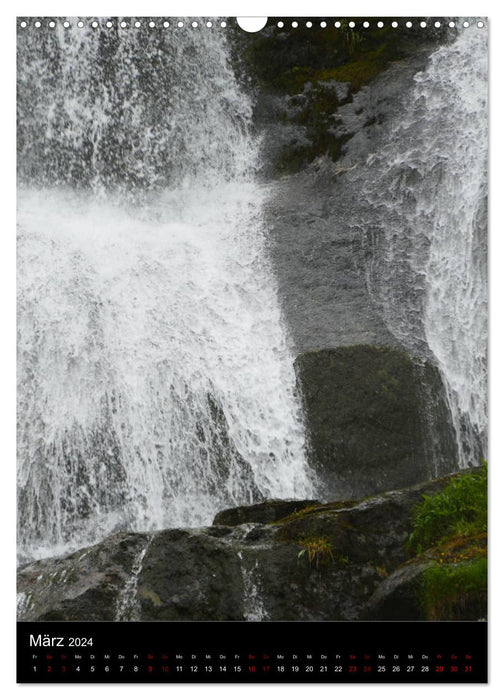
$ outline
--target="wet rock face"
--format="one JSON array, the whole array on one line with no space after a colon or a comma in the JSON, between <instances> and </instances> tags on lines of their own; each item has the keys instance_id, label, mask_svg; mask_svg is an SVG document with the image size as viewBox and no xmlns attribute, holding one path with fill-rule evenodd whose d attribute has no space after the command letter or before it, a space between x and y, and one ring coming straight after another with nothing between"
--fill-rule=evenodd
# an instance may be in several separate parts
<instances>
[{"instance_id":1,"label":"wet rock face","mask_svg":"<svg viewBox=\"0 0 504 700\"><path fill-rule=\"evenodd\" d=\"M156 534L145 557L138 581L138 596L141 619L154 620L232 620L240 617L241 603L243 597L240 562L232 546L221 540L230 530L216 527L198 530L169 530Z\"/></svg>"},{"instance_id":2,"label":"wet rock face","mask_svg":"<svg viewBox=\"0 0 504 700\"><path fill-rule=\"evenodd\" d=\"M308 171L278 182L272 187L272 197L266 208L267 221L270 234L269 249L277 280L279 293L287 322L290 328L296 354L319 349L364 343L401 347L382 320L379 307L369 293L366 282L366 257L369 253L363 245L362 232L348 225L348 206L340 206L337 185L341 177L339 165L324 160Z\"/></svg>"},{"instance_id":3,"label":"wet rock face","mask_svg":"<svg viewBox=\"0 0 504 700\"><path fill-rule=\"evenodd\" d=\"M437 369L427 362L417 363L405 352L392 348L361 345L304 353L296 359L298 382L303 393L311 463L324 485L322 491L329 498L359 498L394 488L399 488L435 477L434 464L439 474L452 472L456 463L456 447L441 379Z\"/></svg>"},{"instance_id":4,"label":"wet rock face","mask_svg":"<svg viewBox=\"0 0 504 700\"><path fill-rule=\"evenodd\" d=\"M300 392L304 396L306 425L310 444L310 460L322 481L324 498L357 498L433 477L432 464L440 475L457 469L456 439L447 402L445 388L424 335L422 308L424 291L422 279L413 276L396 279L393 294L397 315L406 314L399 300L409 299L407 318L414 321L415 353L400 335L383 307L383 287L376 282L386 263L379 242L383 236L375 221L374 207L386 207L387 193L372 204L365 199L355 201L364 177L371 177L376 148L387 141L390 129L404 107L416 73L424 68L431 50L418 46L408 60L394 61L357 91L345 92L339 80L305 81L296 94L282 97L287 118L278 122L287 135L284 148L295 155L308 137L306 127L299 124L298 114L312 110L321 99L320 89L334 93L334 108L328 129L341 146L339 154L314 149L308 166L292 168L291 175L275 182L266 212L270 234L270 253L278 281L279 294L295 348ZM314 124L320 124L320 116L313 114ZM294 134L294 126L305 131Z\"/></svg>"},{"instance_id":5,"label":"wet rock face","mask_svg":"<svg viewBox=\"0 0 504 700\"><path fill-rule=\"evenodd\" d=\"M418 67L426 52L433 51L442 39L443 32L435 30L415 32L414 28L378 29L370 27L364 30L343 27L337 31L329 29L320 32L300 26L294 31L270 26L258 33L244 39L241 34L236 44L237 69L256 85L257 97L254 116L258 128L265 132L263 169L266 178L300 171L315 158L327 153L332 159L337 159L346 140L337 130L345 106L353 103L353 96L391 67L400 63Z\"/></svg>"},{"instance_id":6,"label":"wet rock face","mask_svg":"<svg viewBox=\"0 0 504 700\"><path fill-rule=\"evenodd\" d=\"M439 492L448 483L446 478L362 500L322 504L315 502L287 502L283 511L280 503L256 505L241 509L241 524L193 529L166 530L151 534L118 533L93 546L67 556L32 563L18 570L18 619L23 620L271 620L356 620L368 615L367 619L384 614L373 596L380 586L396 569L411 557L405 546L410 532L413 507L427 494ZM276 515L289 514L275 522L264 524L253 522L260 506L275 510Z\"/></svg>"},{"instance_id":7,"label":"wet rock face","mask_svg":"<svg viewBox=\"0 0 504 700\"><path fill-rule=\"evenodd\" d=\"M18 620L72 620L105 621L116 619L121 598L121 594L130 579L136 556L148 540L148 535L129 533L116 533L94 547L85 548L65 557L47 559L31 563L21 568L18 575Z\"/></svg>"}]
</instances>

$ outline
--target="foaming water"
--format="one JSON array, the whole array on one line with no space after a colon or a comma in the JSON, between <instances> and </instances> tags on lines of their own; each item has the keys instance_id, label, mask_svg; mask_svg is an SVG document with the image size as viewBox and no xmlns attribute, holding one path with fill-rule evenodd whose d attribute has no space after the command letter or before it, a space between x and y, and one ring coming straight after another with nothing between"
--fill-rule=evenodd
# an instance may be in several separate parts
<instances>
[{"instance_id":1,"label":"foaming water","mask_svg":"<svg viewBox=\"0 0 504 700\"><path fill-rule=\"evenodd\" d=\"M253 181L258 146L249 134L251 107L229 68L227 45L219 33L181 33L171 43L161 36L135 69L141 35L118 35L114 49L107 47L107 62L98 57L108 40L98 33L58 33L44 51L29 41L21 50L24 105L32 95L35 108L23 112L18 225L19 547L21 559L53 555L96 541L118 528L141 530L209 524L219 509L268 497L307 497L314 491L304 456L304 431L289 343L280 312L275 281L266 256L262 206L266 193ZM135 149L109 149L106 133L130 143L136 128ZM159 61L170 64L159 95ZM46 98L42 89L47 82L53 93ZM108 61L111 76L99 75ZM88 154L90 133L93 139L91 161ZM62 113L69 126L61 131ZM68 86L74 68L76 84ZM128 65L129 79L120 72Z\"/></svg>"},{"instance_id":2,"label":"foaming water","mask_svg":"<svg viewBox=\"0 0 504 700\"><path fill-rule=\"evenodd\" d=\"M428 70L417 79L416 95L429 103L432 117L439 125L430 128L429 137L439 148L438 159L445 162L444 172L435 192L439 210L434 227L429 230L430 252L426 269L426 287L425 328L427 341L432 349L445 376L459 440L461 458L474 463L486 455L487 423L487 238L486 225L487 203L487 79L486 37L475 28L456 42L453 47L442 49L433 56ZM439 101L432 98L440 81L445 87L445 95L453 107L449 117ZM450 80L450 75L457 75L457 81ZM427 198L427 209L433 201Z\"/></svg>"},{"instance_id":3,"label":"foaming water","mask_svg":"<svg viewBox=\"0 0 504 700\"><path fill-rule=\"evenodd\" d=\"M127 28L121 28L122 17L114 22L114 27L93 29L88 21L81 29L74 18L69 18L71 27L65 28L60 20L54 30L20 30L18 36L18 174L22 184L90 189L96 194L109 199L111 192L120 193L123 199L137 201L144 192L234 179L253 174L256 145L250 135L251 102L235 80L225 33L219 29L193 28L186 19L184 28L149 28L145 17L139 29L126 17Z\"/></svg>"},{"instance_id":4,"label":"foaming water","mask_svg":"<svg viewBox=\"0 0 504 700\"><path fill-rule=\"evenodd\" d=\"M412 88L405 93L379 149L369 157L362 184L362 194L372 220L367 221L373 251L368 270L370 288L381 307L388 326L404 345L419 356L434 358L442 372L458 441L460 466L477 463L486 455L487 417L487 242L486 238L487 102L487 78L486 33L475 27L462 31L455 41L433 53L425 70L417 74Z\"/></svg>"}]
</instances>

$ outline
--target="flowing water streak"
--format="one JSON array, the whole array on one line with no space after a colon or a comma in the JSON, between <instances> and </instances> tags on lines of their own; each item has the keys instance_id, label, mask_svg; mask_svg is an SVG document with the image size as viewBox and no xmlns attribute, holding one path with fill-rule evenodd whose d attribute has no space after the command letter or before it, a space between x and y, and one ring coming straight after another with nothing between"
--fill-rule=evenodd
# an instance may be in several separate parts
<instances>
[{"instance_id":1,"label":"flowing water streak","mask_svg":"<svg viewBox=\"0 0 504 700\"><path fill-rule=\"evenodd\" d=\"M261 580L257 558L253 566L248 566L242 562L241 566L241 570L243 582L243 616L246 621L257 622L267 620L269 616L264 604L261 592Z\"/></svg>"},{"instance_id":2,"label":"flowing water streak","mask_svg":"<svg viewBox=\"0 0 504 700\"><path fill-rule=\"evenodd\" d=\"M22 559L52 555L91 543L120 527L140 530L209 524L218 509L267 497L309 497L313 491L304 456L304 435L291 354L278 303L275 282L267 260L262 210L265 192L253 181L258 148L249 131L252 104L237 84L229 64L229 51L223 33L188 29L175 35L127 30L59 29L53 33L25 34L19 49L19 141L18 348L19 548Z\"/></svg>"},{"instance_id":3,"label":"flowing water streak","mask_svg":"<svg viewBox=\"0 0 504 700\"><path fill-rule=\"evenodd\" d=\"M154 536L152 534L145 544L138 552L131 567L131 573L118 597L116 608L115 621L136 621L141 619L141 613L138 598L138 592L137 588L138 582L138 578L142 570L142 566L149 547Z\"/></svg>"},{"instance_id":4,"label":"flowing water streak","mask_svg":"<svg viewBox=\"0 0 504 700\"><path fill-rule=\"evenodd\" d=\"M487 59L486 32L473 27L462 31L456 40L433 53L425 70L417 74L412 89L406 91L379 149L369 157L362 182L362 195L370 218L363 222L372 242L373 255L368 268L369 285L381 307L388 326L402 343L420 357L433 357L442 371L458 440L460 465L478 463L486 454L487 414L487 276L486 203L487 181Z\"/></svg>"}]
</instances>

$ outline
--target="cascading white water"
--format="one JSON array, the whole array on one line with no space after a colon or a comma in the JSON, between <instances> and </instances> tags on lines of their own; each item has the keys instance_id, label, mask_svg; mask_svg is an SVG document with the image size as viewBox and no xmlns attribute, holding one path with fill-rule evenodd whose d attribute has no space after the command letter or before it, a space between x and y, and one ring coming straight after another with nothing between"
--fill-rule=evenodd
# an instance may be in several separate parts
<instances>
[{"instance_id":1,"label":"cascading white water","mask_svg":"<svg viewBox=\"0 0 504 700\"><path fill-rule=\"evenodd\" d=\"M426 289L425 328L427 341L437 360L445 377L453 412L458 418L455 423L461 448L461 458L476 464L486 453L487 418L487 242L486 219L487 177L487 92L488 88L486 35L474 28L450 47L436 52L427 71L418 77L416 93L430 103L434 118L439 124L429 135L439 143L440 156L446 163L442 180L437 188L436 199L439 209L435 227L429 230L430 250L426 271ZM438 81L446 85L445 93L453 106L453 118L447 119L441 104L430 98ZM456 83L449 79L456 68L458 72ZM475 445L471 428L475 429L479 444Z\"/></svg>"},{"instance_id":2,"label":"cascading white water","mask_svg":"<svg viewBox=\"0 0 504 700\"><path fill-rule=\"evenodd\" d=\"M433 53L425 70L415 76L414 85L403 96L379 149L369 157L362 183L362 193L370 218L365 224L372 233L373 254L368 271L370 288L380 304L388 326L405 346L421 356L433 356L442 372L458 439L460 466L477 463L486 455L487 403L486 353L487 349L486 193L487 149L487 60L486 31L474 27L462 30L456 40Z\"/></svg>"},{"instance_id":3,"label":"cascading white water","mask_svg":"<svg viewBox=\"0 0 504 700\"><path fill-rule=\"evenodd\" d=\"M168 526L209 524L219 508L267 497L308 497L313 489L304 456L304 432L295 386L293 362L266 253L262 206L266 193L253 181L258 147L250 133L251 104L233 76L224 32L192 29L144 33L134 29L78 28L28 31L19 39L19 143L18 346L19 552L23 559L52 555L98 540L118 527L145 531Z\"/></svg>"}]
</instances>

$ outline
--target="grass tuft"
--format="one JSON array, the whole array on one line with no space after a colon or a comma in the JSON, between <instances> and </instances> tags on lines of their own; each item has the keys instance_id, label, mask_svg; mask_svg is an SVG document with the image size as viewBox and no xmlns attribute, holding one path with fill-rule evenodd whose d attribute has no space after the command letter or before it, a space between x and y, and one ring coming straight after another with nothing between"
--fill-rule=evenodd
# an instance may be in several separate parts
<instances>
[{"instance_id":1,"label":"grass tuft","mask_svg":"<svg viewBox=\"0 0 504 700\"><path fill-rule=\"evenodd\" d=\"M487 531L487 466L485 462L482 469L477 471L459 475L451 479L447 487L441 492L432 496L424 496L424 501L415 509L413 519L413 530L410 536L408 545L411 551L420 553L436 543L458 536L466 537Z\"/></svg>"}]
</instances>

